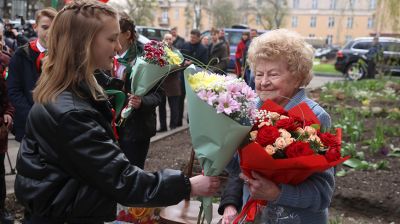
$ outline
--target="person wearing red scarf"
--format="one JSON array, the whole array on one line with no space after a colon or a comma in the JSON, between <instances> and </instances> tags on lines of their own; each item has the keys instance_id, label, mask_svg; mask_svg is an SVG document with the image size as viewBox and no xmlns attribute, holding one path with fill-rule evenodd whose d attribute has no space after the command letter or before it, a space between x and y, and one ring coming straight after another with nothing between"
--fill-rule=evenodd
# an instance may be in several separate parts
<instances>
[{"instance_id":1,"label":"person wearing red scarf","mask_svg":"<svg viewBox=\"0 0 400 224\"><path fill-rule=\"evenodd\" d=\"M25 133L25 125L28 114L33 104L32 93L31 93L35 86L36 82L40 76L42 60L45 57L47 33L54 18L57 12L54 8L46 8L36 13L36 23L34 26L35 32L37 33L38 39L30 42L26 44L17 50L11 59L10 62L7 81L9 99L11 103L15 108L16 112L14 121L13 132L17 141L21 141Z\"/></svg>"}]
</instances>

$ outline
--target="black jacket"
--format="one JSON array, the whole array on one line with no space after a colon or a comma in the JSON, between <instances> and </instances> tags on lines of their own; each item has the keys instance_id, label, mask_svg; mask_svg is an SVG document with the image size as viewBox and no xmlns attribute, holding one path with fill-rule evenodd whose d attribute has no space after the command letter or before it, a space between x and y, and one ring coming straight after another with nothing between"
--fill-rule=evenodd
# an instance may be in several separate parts
<instances>
[{"instance_id":1,"label":"black jacket","mask_svg":"<svg viewBox=\"0 0 400 224\"><path fill-rule=\"evenodd\" d=\"M189 43L191 42L186 42L183 47L181 51L184 56L186 60L191 60L196 65L207 65L208 61L208 51L206 47L204 46L199 42L195 44ZM200 62L201 64L197 63Z\"/></svg>"},{"instance_id":2,"label":"black jacket","mask_svg":"<svg viewBox=\"0 0 400 224\"><path fill-rule=\"evenodd\" d=\"M228 65L229 57L227 49L226 44L225 42L220 41L216 43L211 43L208 47L209 57L208 57L210 61L209 62L210 66L212 66L211 69L215 72L220 73L224 73Z\"/></svg>"},{"instance_id":3,"label":"black jacket","mask_svg":"<svg viewBox=\"0 0 400 224\"><path fill-rule=\"evenodd\" d=\"M26 135L22 140L17 160L17 168L18 172L15 183L15 193L18 200L32 215L51 218L56 218L64 221L85 223L89 221L111 221L115 219L117 202L127 206L165 206L175 204L190 195L190 182L181 172L168 169L153 173L148 173L130 164L116 143L110 123L111 115L108 102L104 101L85 100L65 90L53 103L44 105L36 103L32 108L27 121Z\"/></svg>"},{"instance_id":4,"label":"black jacket","mask_svg":"<svg viewBox=\"0 0 400 224\"><path fill-rule=\"evenodd\" d=\"M13 128L16 140L20 142L25 133L25 125L28 114L33 104L32 93L40 74L36 67L35 63L39 53L35 52L30 48L28 43L18 49L12 57L10 61L9 68L9 73L7 81L8 93L9 99L13 106L15 107L16 111Z\"/></svg>"}]
</instances>

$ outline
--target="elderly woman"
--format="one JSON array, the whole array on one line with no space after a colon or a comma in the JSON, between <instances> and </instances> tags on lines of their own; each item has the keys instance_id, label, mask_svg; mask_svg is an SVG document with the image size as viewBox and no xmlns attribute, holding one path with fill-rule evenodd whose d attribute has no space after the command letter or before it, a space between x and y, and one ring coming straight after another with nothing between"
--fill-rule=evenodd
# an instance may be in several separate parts
<instances>
[{"instance_id":1,"label":"elderly woman","mask_svg":"<svg viewBox=\"0 0 400 224\"><path fill-rule=\"evenodd\" d=\"M223 215L223 223L230 223L244 204L250 197L268 201L267 206L263 211L264 217L263 223L318 224L328 223L328 211L334 187L334 174L333 169L329 169L322 173L317 173L311 176L304 182L296 186L285 184L278 185L256 173L253 174L254 178L238 175L240 170L237 159L232 161L228 168L230 175L227 186L222 196L219 213ZM249 50L249 61L252 69L255 74L256 91L259 97L259 107L265 100L270 99L282 106L287 110L291 109L301 102L306 102L318 118L323 128L330 128L330 117L324 109L315 102L308 98L303 87L307 86L312 78L313 50L311 46L305 42L299 34L283 29L278 29L259 36L252 41ZM246 185L243 180L246 180Z\"/></svg>"}]
</instances>

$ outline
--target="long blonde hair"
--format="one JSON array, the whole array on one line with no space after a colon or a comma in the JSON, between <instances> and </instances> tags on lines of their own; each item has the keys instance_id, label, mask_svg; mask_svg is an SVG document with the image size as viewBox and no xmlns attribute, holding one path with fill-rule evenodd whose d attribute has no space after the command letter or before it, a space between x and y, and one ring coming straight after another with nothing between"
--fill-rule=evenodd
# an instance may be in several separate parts
<instances>
[{"instance_id":1,"label":"long blonde hair","mask_svg":"<svg viewBox=\"0 0 400 224\"><path fill-rule=\"evenodd\" d=\"M94 68L92 45L94 38L103 26L104 16L110 16L118 19L117 12L109 6L103 3L92 0L77 0L65 6L57 15L53 21L50 29L47 43L48 47L48 54L44 61L42 73L33 92L33 98L35 102L42 103L48 103L54 101L59 94L68 89L81 97L79 87L81 83L86 83L90 91L91 96L97 100L105 98L102 88L97 83L93 74Z\"/></svg>"}]
</instances>

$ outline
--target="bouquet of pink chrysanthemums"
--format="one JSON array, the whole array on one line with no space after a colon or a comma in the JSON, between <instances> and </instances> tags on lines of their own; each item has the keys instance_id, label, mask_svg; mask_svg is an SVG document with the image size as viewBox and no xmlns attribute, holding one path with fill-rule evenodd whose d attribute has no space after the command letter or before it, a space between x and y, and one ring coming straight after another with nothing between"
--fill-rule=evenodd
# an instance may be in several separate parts
<instances>
[{"instance_id":1,"label":"bouquet of pink chrysanthemums","mask_svg":"<svg viewBox=\"0 0 400 224\"><path fill-rule=\"evenodd\" d=\"M244 81L244 80L229 76L224 76L204 71L198 72L198 68L191 66L185 70L185 81L188 103L189 125L193 148L206 176L219 176L229 162L233 157L240 144L245 140L252 127L251 122L255 117L257 95ZM212 204L211 198L202 198L202 207L204 211L205 220L209 223L211 222Z\"/></svg>"}]
</instances>

